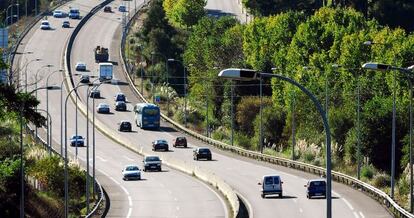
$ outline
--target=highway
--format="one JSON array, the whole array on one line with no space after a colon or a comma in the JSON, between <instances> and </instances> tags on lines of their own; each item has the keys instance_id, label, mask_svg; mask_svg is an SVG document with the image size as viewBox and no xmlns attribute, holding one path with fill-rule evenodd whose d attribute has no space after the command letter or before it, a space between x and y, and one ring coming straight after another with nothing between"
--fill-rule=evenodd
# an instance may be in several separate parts
<instances>
[{"instance_id":1,"label":"highway","mask_svg":"<svg viewBox=\"0 0 414 218\"><path fill-rule=\"evenodd\" d=\"M246 13L242 14L241 8L241 4L237 3L240 1L241 3L241 0L208 0L207 3L206 7L207 13L209 16L217 17L225 15L229 15L234 16L238 19L243 23L246 21Z\"/></svg>"},{"instance_id":2,"label":"highway","mask_svg":"<svg viewBox=\"0 0 414 218\"><path fill-rule=\"evenodd\" d=\"M209 186L188 175L164 166L162 172L143 172L141 181L123 181L121 174L122 167L128 164L138 164L142 167L142 157L120 146L97 131L96 136L96 176L108 193L110 200L110 208L107 217L228 217L229 212L222 196ZM23 53L16 62L17 67L23 68L27 63L36 58L42 59L28 64L28 84L35 83L35 74L39 71L38 87L45 85L46 77L57 70L63 69L63 55L66 43L75 26L80 21L70 20L72 28L68 29L61 28L62 20L68 19L48 17L52 30L43 31L39 29L40 24L36 25L26 37L18 51ZM103 28L94 28L94 34L85 37L94 41L98 41L101 34L113 34L119 24L120 13L114 13L107 16L96 15L90 24L98 23L100 27L108 25L108 29L103 29L102 33L96 34L97 30ZM49 91L49 109L53 122L53 140L57 142L61 141L60 132L60 90ZM80 8L82 16L101 1L96 0L77 0L66 5L61 8L68 12L69 6ZM75 133L75 105L69 98L67 107L68 115L68 138ZM86 120L79 111L78 122L78 133L86 137ZM49 85L60 85L64 75L60 72L56 72L49 78ZM39 108L46 109L46 91L41 89L38 93L38 98L41 102ZM86 147L79 148L78 160L81 164L86 162ZM76 154L74 147L67 147L72 156ZM83 51L92 57L92 49ZM55 149L60 152L60 145L54 144ZM92 166L92 149L90 149L90 163ZM92 123L89 127L90 136L92 136ZM66 96L67 91L64 87L62 95ZM110 4L116 7L121 1ZM33 90L34 86L28 86L28 91ZM100 88L110 88L110 85L104 85ZM50 63L52 67L43 67ZM104 96L108 100L112 96ZM23 74L20 78L25 78Z\"/></svg>"},{"instance_id":3,"label":"highway","mask_svg":"<svg viewBox=\"0 0 414 218\"><path fill-rule=\"evenodd\" d=\"M209 146L198 141L190 139L190 149L177 148L162 154L169 157L173 157L208 169L221 177L237 191L244 198L254 217L325 217L326 203L325 199L316 199L310 200L306 199L304 186L307 180L317 176L272 165L266 165L259 162L238 157L232 154L213 149L213 161L192 161L192 148L199 146ZM110 61L118 64L115 68L115 77L121 81L121 86L110 85L100 89L105 98L98 101L113 105L112 97L118 92L125 93L129 102L128 106L129 112L120 112L104 115L99 114L97 118L107 126L113 129L113 135L135 144L137 148L143 148L150 150L152 141L156 139L165 139L171 142L175 137L183 135L176 131L167 123L163 122L160 131L141 130L134 126L134 133L120 133L116 130L118 121L127 120L133 122L134 116L132 109L133 105L141 100L134 95L132 90L126 83L125 75L120 65L119 48L120 32L119 23L107 16L103 17L97 16L83 28L75 44L72 62L81 60L87 63L91 75L97 75L97 66L91 51L98 44L109 47L110 53ZM334 217L392 217L387 211L374 200L357 191L338 183L333 183L333 211ZM265 174L280 174L284 183L284 199L275 198L263 199L260 196L260 187L256 184ZM109 27L105 25L105 31L95 30L99 19L99 23L108 22L116 26ZM81 97L86 95L83 91ZM218 4L215 8L221 8ZM222 11L227 11L224 7Z\"/></svg>"}]
</instances>

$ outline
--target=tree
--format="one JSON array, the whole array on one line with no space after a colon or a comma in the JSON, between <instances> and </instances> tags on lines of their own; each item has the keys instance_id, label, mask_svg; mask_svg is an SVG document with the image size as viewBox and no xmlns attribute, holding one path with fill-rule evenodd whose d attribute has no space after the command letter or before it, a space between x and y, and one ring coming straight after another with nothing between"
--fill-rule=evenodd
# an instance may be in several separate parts
<instances>
[{"instance_id":1,"label":"tree","mask_svg":"<svg viewBox=\"0 0 414 218\"><path fill-rule=\"evenodd\" d=\"M252 14L256 16L267 16L274 15L292 10L299 11L305 11L309 13L314 10L319 8L323 6L322 0L298 0L293 1L291 0L243 0L244 6L249 9Z\"/></svg>"},{"instance_id":2,"label":"tree","mask_svg":"<svg viewBox=\"0 0 414 218\"><path fill-rule=\"evenodd\" d=\"M173 7L169 14L167 14L171 22L177 25L187 27L191 27L196 24L197 24L200 19L205 15L205 13L204 6L205 8L207 2L204 0L178 0L174 6Z\"/></svg>"}]
</instances>

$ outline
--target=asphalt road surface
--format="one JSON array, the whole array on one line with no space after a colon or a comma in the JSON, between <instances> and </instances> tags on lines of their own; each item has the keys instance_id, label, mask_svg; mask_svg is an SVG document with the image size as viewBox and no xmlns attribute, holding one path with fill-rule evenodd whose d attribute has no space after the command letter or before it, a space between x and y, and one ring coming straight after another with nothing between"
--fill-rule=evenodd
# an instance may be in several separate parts
<instances>
[{"instance_id":1,"label":"asphalt road surface","mask_svg":"<svg viewBox=\"0 0 414 218\"><path fill-rule=\"evenodd\" d=\"M96 172L97 178L109 194L111 206L107 217L228 217L228 211L222 196L215 192L212 188L190 176L164 166L162 172L143 172L141 181L122 181L121 168L128 164L138 164L142 169L142 157L118 145L97 131L96 136ZM60 27L63 20L70 20L66 18L58 18L48 17L53 30L39 30L40 24L36 25L24 40L18 51L24 53L18 57L15 69L20 68L24 69L27 64L28 91L33 90L36 80L39 87L45 85L47 76L51 74L48 85L60 85L64 75L60 72L52 73L63 68L63 54L67 40L76 25L79 21L70 19L72 28L64 29ZM60 142L61 113L60 108L60 90L51 90L49 94L49 112L52 118L53 140ZM95 16L90 23L95 23L94 34L87 36L88 40L98 35L100 30L110 34L119 24L120 14L115 12L109 16ZM101 1L93 0L79 0L70 3L61 8L67 11L69 7L79 7L82 16ZM68 138L75 133L75 108L73 103L69 98L67 107L68 115ZM78 134L86 137L86 119L79 111L78 118ZM39 90L37 94L41 102L39 108L46 110L46 90ZM86 148L81 146L78 150L78 161L82 163L86 161ZM72 155L76 155L75 148L68 146L69 151ZM117 7L121 1L116 1L110 5ZM92 150L90 148L90 165L92 168ZM90 139L92 135L91 123L89 127ZM54 145L57 151L60 151L60 145ZM67 95L67 90L63 88L63 96ZM85 51L92 57L92 50ZM30 61L40 57L40 61ZM104 19L103 23L95 19ZM25 80L20 82L25 85ZM89 142L92 148L92 140ZM49 64L53 66L44 67ZM23 80L26 75L22 75ZM37 80L35 78L38 72Z\"/></svg>"}]
</instances>

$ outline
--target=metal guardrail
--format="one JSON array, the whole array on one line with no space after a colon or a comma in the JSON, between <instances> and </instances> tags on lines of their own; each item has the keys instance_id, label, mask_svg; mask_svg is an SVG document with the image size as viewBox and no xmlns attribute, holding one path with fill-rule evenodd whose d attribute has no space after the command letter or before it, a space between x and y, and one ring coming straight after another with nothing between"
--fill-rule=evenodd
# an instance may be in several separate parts
<instances>
[{"instance_id":1,"label":"metal guardrail","mask_svg":"<svg viewBox=\"0 0 414 218\"><path fill-rule=\"evenodd\" d=\"M209 144L223 150L232 152L240 155L246 157L282 166L292 168L321 176L326 174L326 168L315 166L310 164L294 161L284 158L271 156L253 151L246 150L239 147L229 145L225 143L212 139L186 128L168 117L164 114L161 114L162 118L181 131L201 141ZM393 199L380 189L376 188L369 184L361 181L351 176L334 171L332 171L332 179L336 181L352 187L366 194L383 205L396 216L401 217L414 218L414 215L409 212L396 203ZM144 96L139 92L133 84L130 76L130 72L126 73L130 85L139 98L148 103ZM125 64L124 54L123 49L121 53L122 60ZM125 44L125 38L121 41ZM120 47L124 49L124 45ZM129 71L129 67L125 68Z\"/></svg>"}]
</instances>

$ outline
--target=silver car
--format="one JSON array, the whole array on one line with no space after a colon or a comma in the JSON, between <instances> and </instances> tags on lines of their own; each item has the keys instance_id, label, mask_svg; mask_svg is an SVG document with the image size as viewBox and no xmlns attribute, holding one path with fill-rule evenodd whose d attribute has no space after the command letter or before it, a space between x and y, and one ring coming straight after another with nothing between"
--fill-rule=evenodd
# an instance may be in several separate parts
<instances>
[{"instance_id":1,"label":"silver car","mask_svg":"<svg viewBox=\"0 0 414 218\"><path fill-rule=\"evenodd\" d=\"M110 106L108 104L104 103L99 103L99 104L96 109L97 109L97 112L100 113L110 113Z\"/></svg>"},{"instance_id":2,"label":"silver car","mask_svg":"<svg viewBox=\"0 0 414 218\"><path fill-rule=\"evenodd\" d=\"M263 175L262 181L257 184L262 186L262 192L261 196L262 198L266 198L266 195L274 195L278 194L281 199L283 196L283 190L282 185L283 183L280 176L278 175L265 175L264 177Z\"/></svg>"},{"instance_id":3,"label":"silver car","mask_svg":"<svg viewBox=\"0 0 414 218\"><path fill-rule=\"evenodd\" d=\"M123 180L127 180L134 179L140 180L141 178L141 172L138 166L134 165L128 165L124 167L122 171Z\"/></svg>"}]
</instances>

